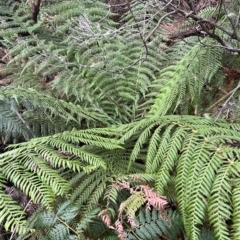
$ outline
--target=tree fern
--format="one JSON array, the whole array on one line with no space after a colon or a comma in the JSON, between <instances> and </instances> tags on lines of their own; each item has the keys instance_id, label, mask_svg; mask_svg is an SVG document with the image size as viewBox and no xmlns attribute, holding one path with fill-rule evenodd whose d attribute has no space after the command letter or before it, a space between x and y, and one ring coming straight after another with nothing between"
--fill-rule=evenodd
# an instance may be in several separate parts
<instances>
[{"instance_id":1,"label":"tree fern","mask_svg":"<svg viewBox=\"0 0 240 240\"><path fill-rule=\"evenodd\" d=\"M238 217L239 209L238 205L236 201L238 196L239 196L239 188L238 179L235 184L234 188L232 192L232 198L233 210L234 214L232 215L233 221L233 225L232 225L234 232L233 230L232 238L235 239L239 238L239 219Z\"/></svg>"},{"instance_id":2,"label":"tree fern","mask_svg":"<svg viewBox=\"0 0 240 240\"><path fill-rule=\"evenodd\" d=\"M8 67L22 64L21 76L14 76L14 84L21 84L29 78L29 70L34 68L36 77L34 82L32 77L30 86L35 88L34 84L39 87L39 77L54 79L51 86L55 89L58 96L64 96L67 100L72 99L76 103L101 114L106 115L113 119L113 123L120 122L130 122L142 118L150 107L150 101L147 106L142 104L149 90L149 86L161 68L161 61L165 56L163 51L159 47L159 54L155 51L161 38L154 36L150 42L143 43L143 33L139 32L136 23L132 24L128 22L119 29L114 28L116 24L111 20L112 15L108 11L109 6L99 2L93 3L88 2L82 3L83 2L74 3L70 1L64 1L55 5L51 5L51 8L42 8L43 12L50 16L54 15L53 20L43 20L41 24L41 31L35 30L31 34L27 43L24 39L19 39L18 44L8 52L8 56L12 57ZM56 23L58 31L54 34L49 29L55 29ZM135 28L135 33L128 35L132 28ZM144 28L145 18L142 23ZM65 37L64 41L59 40ZM65 17L69 20L64 21ZM84 15L80 14L84 11Z\"/></svg>"},{"instance_id":3,"label":"tree fern","mask_svg":"<svg viewBox=\"0 0 240 240\"><path fill-rule=\"evenodd\" d=\"M14 38L16 38L16 34L23 34L23 35L28 32L28 27L29 27L34 24L33 23L30 18L30 10L28 6L28 5L19 8L19 4L16 1L12 0L6 0L8 1L1 2L0 5L1 25L0 36L9 41L10 40Z\"/></svg>"},{"instance_id":4,"label":"tree fern","mask_svg":"<svg viewBox=\"0 0 240 240\"><path fill-rule=\"evenodd\" d=\"M33 137L51 134L62 131L63 129L68 130L62 125L67 123L70 129L81 126L79 125L86 120L93 123L98 120L94 118L99 114L94 112L91 113L81 107L65 101L64 100L60 100L52 96L40 93L33 89L16 88L6 87L2 89L2 98L0 102L0 107L2 110L0 129L3 137L2 142L7 143L10 141L16 142L22 139L28 140ZM101 113L99 117L99 121L103 123Z\"/></svg>"},{"instance_id":5,"label":"tree fern","mask_svg":"<svg viewBox=\"0 0 240 240\"><path fill-rule=\"evenodd\" d=\"M235 169L234 168L234 162L231 163L227 162L229 163L221 168L221 169L213 184L212 192L212 196L210 198L210 202L209 211L210 221L215 228L215 236L219 239L231 239L229 233L228 227L226 223L230 218L231 220L231 214L233 211L231 206L229 202L231 198L232 187L230 183L229 182L231 173L235 174L237 173ZM233 159L231 160L229 158L229 161L234 161ZM236 233L239 231L235 229ZM216 213L218 217L216 219Z\"/></svg>"},{"instance_id":6,"label":"tree fern","mask_svg":"<svg viewBox=\"0 0 240 240\"><path fill-rule=\"evenodd\" d=\"M78 209L76 207L72 206L67 201L63 203L56 207L55 211L44 210L44 211L41 209L36 212L39 213L32 216L31 219L30 226L37 230L32 236L28 236L30 234L20 235L16 238L19 240L28 239L42 239L77 239L77 236L70 233L72 229L69 225L70 223L78 213Z\"/></svg>"},{"instance_id":7,"label":"tree fern","mask_svg":"<svg viewBox=\"0 0 240 240\"><path fill-rule=\"evenodd\" d=\"M28 232L30 229L26 227L26 216L21 207L13 200L3 192L0 193L1 205L1 216L0 220L1 224L4 224L5 222L5 229L8 231L15 232L15 231L23 234L24 233ZM2 186L3 188L3 184L1 184Z\"/></svg>"}]
</instances>

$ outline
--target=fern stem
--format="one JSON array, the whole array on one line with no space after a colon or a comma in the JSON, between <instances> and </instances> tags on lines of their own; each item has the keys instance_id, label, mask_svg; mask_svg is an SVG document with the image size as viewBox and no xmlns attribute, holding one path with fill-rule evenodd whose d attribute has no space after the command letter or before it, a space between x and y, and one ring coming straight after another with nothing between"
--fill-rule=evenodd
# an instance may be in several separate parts
<instances>
[{"instance_id":1,"label":"fern stem","mask_svg":"<svg viewBox=\"0 0 240 240\"><path fill-rule=\"evenodd\" d=\"M164 239L161 240L171 240L165 236L161 237Z\"/></svg>"},{"instance_id":2,"label":"fern stem","mask_svg":"<svg viewBox=\"0 0 240 240\"><path fill-rule=\"evenodd\" d=\"M97 239L103 234L109 230L107 229L106 229L93 238L91 239L93 240Z\"/></svg>"},{"instance_id":3,"label":"fern stem","mask_svg":"<svg viewBox=\"0 0 240 240\"><path fill-rule=\"evenodd\" d=\"M143 240L137 236L136 233L131 229L133 228L130 228L128 224L124 221L123 222L124 224L132 233L138 240Z\"/></svg>"},{"instance_id":4,"label":"fern stem","mask_svg":"<svg viewBox=\"0 0 240 240\"><path fill-rule=\"evenodd\" d=\"M28 206L32 201L31 198L27 203L23 210L22 216L26 210ZM16 234L16 227L18 226L16 226L9 239L10 240L12 240L13 239L15 234Z\"/></svg>"},{"instance_id":5,"label":"fern stem","mask_svg":"<svg viewBox=\"0 0 240 240\"><path fill-rule=\"evenodd\" d=\"M231 91L231 95L229 97L224 103L217 116L215 119L215 121L217 121L221 114L223 110L226 106L227 104L236 92L240 87L240 80L239 82L236 88L235 88Z\"/></svg>"},{"instance_id":6,"label":"fern stem","mask_svg":"<svg viewBox=\"0 0 240 240\"><path fill-rule=\"evenodd\" d=\"M16 114L18 117L26 127L31 133L34 138L36 138L36 136L33 131L29 125L23 118L19 112L13 107L12 108L12 109Z\"/></svg>"},{"instance_id":7,"label":"fern stem","mask_svg":"<svg viewBox=\"0 0 240 240\"><path fill-rule=\"evenodd\" d=\"M158 28L159 30L159 27L163 20L169 16L172 15L178 11L174 10L166 14L160 18L157 24L154 28L147 36L144 41L145 42L147 42L150 38L156 31ZM165 8L166 8L168 4L164 7Z\"/></svg>"},{"instance_id":8,"label":"fern stem","mask_svg":"<svg viewBox=\"0 0 240 240\"><path fill-rule=\"evenodd\" d=\"M131 116L132 115L130 115L117 104L112 98L101 89L100 90L104 95L106 97L113 103L115 104L118 109L122 112L129 118L132 120L133 120Z\"/></svg>"},{"instance_id":9,"label":"fern stem","mask_svg":"<svg viewBox=\"0 0 240 240\"><path fill-rule=\"evenodd\" d=\"M212 105L205 110L208 111L210 110L223 100L231 94L232 94L232 93L235 89L234 89L229 92L225 94L227 95L225 95Z\"/></svg>"},{"instance_id":10,"label":"fern stem","mask_svg":"<svg viewBox=\"0 0 240 240\"><path fill-rule=\"evenodd\" d=\"M59 218L58 217L57 215L56 218L56 219L66 226L68 228L80 238L78 239L81 239L81 235L79 235L76 231L63 221Z\"/></svg>"}]
</instances>

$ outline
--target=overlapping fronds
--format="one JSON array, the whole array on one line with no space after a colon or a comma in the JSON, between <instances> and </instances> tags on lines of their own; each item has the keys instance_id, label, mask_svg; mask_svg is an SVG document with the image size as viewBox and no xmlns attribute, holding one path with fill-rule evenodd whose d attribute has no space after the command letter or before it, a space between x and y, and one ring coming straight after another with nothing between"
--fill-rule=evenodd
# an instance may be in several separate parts
<instances>
[{"instance_id":1,"label":"overlapping fronds","mask_svg":"<svg viewBox=\"0 0 240 240\"><path fill-rule=\"evenodd\" d=\"M142 174L144 168L137 162L132 169L131 174L127 174L127 165L128 161L125 159L130 157L128 153L125 157L121 156L125 149L116 149L113 151L110 149L106 149L101 151L97 151L98 155L104 159L106 166L106 170L101 169L95 170L89 174L88 172L86 173L82 172L75 175L69 179L69 181L73 189L71 193L70 201L77 206L83 214L86 214L99 206L100 201L102 205L106 205L106 197L110 201L116 203L118 195L118 190L111 186L117 181L128 181L131 179L139 182L141 179L141 182L148 180L149 181L154 179L154 176ZM97 152L91 151L89 147L84 149L91 152L95 153ZM95 148L93 146L91 149Z\"/></svg>"},{"instance_id":2,"label":"overlapping fronds","mask_svg":"<svg viewBox=\"0 0 240 240\"><path fill-rule=\"evenodd\" d=\"M5 229L9 231L9 230L13 232L18 232L22 234L30 231L31 230L27 228L26 223L26 214L25 214L20 206L15 203L17 202L12 199L12 198L5 194L2 190L4 187L5 182L6 184L6 179L4 175L1 172L1 183L0 199L1 209L0 211L1 215L0 220L1 224L5 223Z\"/></svg>"},{"instance_id":3,"label":"overlapping fronds","mask_svg":"<svg viewBox=\"0 0 240 240\"><path fill-rule=\"evenodd\" d=\"M106 162L101 157L84 150L81 145L87 144L108 149L116 149L121 148L118 141L101 135L88 133L87 130L81 132L73 131L47 137L32 140L28 142L15 145L13 149L1 155L0 163L1 173L1 181L2 185L10 181L32 199L35 203L40 203L44 206L49 207L54 200L55 196L59 195L66 196L69 192L71 188L71 183L64 178L64 173L58 169L69 170L73 173L84 172L90 172L96 169L106 169ZM14 202L7 196L4 197L4 193L1 191L2 207L0 211L2 218L6 220L5 227L14 231L22 232L24 228L25 220L23 221L22 217L24 213L20 211L15 203L10 209L8 204ZM95 202L94 197L92 198Z\"/></svg>"},{"instance_id":4,"label":"overlapping fronds","mask_svg":"<svg viewBox=\"0 0 240 240\"><path fill-rule=\"evenodd\" d=\"M145 203L150 195L158 198L154 194L144 195L144 191L131 190L131 195L124 194L125 198L120 199L122 203L118 211L119 191L137 188L137 182L147 182L154 184L154 188L157 193L164 196L168 193L168 187L174 185L175 197L181 216L186 233L191 239L198 239L205 224L210 223L213 228L215 237L219 239L231 239L239 234L238 222L237 191L239 159L240 151L238 147L240 140L239 134L240 128L238 124L229 124L223 121L215 122L211 119L191 116L167 116L157 119L148 119L132 124L120 126L114 134L112 129L106 130L99 129L83 131L84 143L90 144L93 150L96 145L96 152L106 160L101 164L100 160L95 167L102 166L104 168L115 153L107 154L117 147L119 140L106 139L104 144L102 138L104 130L108 136L119 138L122 133L121 141L125 142L126 146L133 140L132 152L128 155L129 161L124 169L128 169L130 175L113 173L110 164L106 172L100 169L94 171L88 176L84 173L75 175L70 182L75 189L72 196L72 202L81 207L81 212L90 212L96 208L99 203L103 201L103 196L106 188L107 210L114 212L120 211L132 218L137 210ZM29 145L44 156L53 156L48 160L55 167L59 166L53 155L46 146L42 150L41 145L48 143L53 147L62 148L62 152L77 155L70 146L65 148L59 147L59 138L76 140L70 134L62 135L57 135L53 138L45 138L44 142L39 146L39 140L35 140L37 145L26 143L19 145L23 151ZM132 174L135 167L139 162L144 163L146 168L136 174ZM87 168L86 164L79 166L74 166L75 158L73 158L74 162L62 164L72 169ZM123 181L127 184L115 188L110 184L116 182ZM120 220L115 225L115 230L120 234L124 227L120 228ZM99 151L99 147L106 147L107 151ZM229 222L233 222L233 229L229 230ZM96 164L96 160L86 160L92 164ZM95 135L98 143L92 145ZM87 137L90 132L92 137ZM153 208L159 208L156 204Z\"/></svg>"},{"instance_id":5,"label":"overlapping fronds","mask_svg":"<svg viewBox=\"0 0 240 240\"><path fill-rule=\"evenodd\" d=\"M161 73L160 77L163 82L166 82L165 86L161 89L160 93L157 97L155 102L152 107L149 113L149 117L155 117L165 115L170 112L175 112L180 104L188 104L192 106L197 113L198 111L198 105L202 96L202 91L205 83L209 83L217 72L221 65L222 54L220 50L212 47L203 47L199 45L194 45L178 63L168 67L164 68Z\"/></svg>"},{"instance_id":6,"label":"overlapping fronds","mask_svg":"<svg viewBox=\"0 0 240 240\"><path fill-rule=\"evenodd\" d=\"M233 221L233 216L239 213L236 206L231 204L232 201L236 202L236 195L232 193L237 191L235 182L239 178L239 174L237 170L239 165L239 125L231 125L227 123L221 122L216 123L212 120L203 118L186 116L166 116L159 119L144 120L136 124L135 123L121 139L125 141L133 136L137 139L130 158L128 169L132 169L132 162L144 160L146 167L146 173L157 174L155 184L155 189L161 194L165 195L169 186L174 183L178 205L185 228L188 235L192 239L198 239L200 231L199 226L203 225L206 220L210 221L214 229L215 236L219 239L231 239L230 236L234 233L235 237L238 233L239 229L235 227L233 231L229 231L228 221ZM146 156L142 154L141 148L147 149ZM236 226L238 221L235 216Z\"/></svg>"},{"instance_id":7,"label":"overlapping fronds","mask_svg":"<svg viewBox=\"0 0 240 240\"><path fill-rule=\"evenodd\" d=\"M136 226L135 229L128 230L126 239L129 240L143 239L147 240L154 239L159 239L162 235L163 237L168 239L175 240L182 236L183 231L183 224L182 226L180 215L175 212L171 211L157 211L156 209L148 210L141 209L137 215L135 219Z\"/></svg>"},{"instance_id":8,"label":"overlapping fronds","mask_svg":"<svg viewBox=\"0 0 240 240\"><path fill-rule=\"evenodd\" d=\"M112 15L109 11L109 5L100 2L80 1L64 1L42 9L42 18L29 33L28 42L24 39L18 39L18 44L12 46L7 56L11 57L9 64L4 70L18 66L18 76L14 75L13 86L29 84L31 88L43 89L53 87L57 95L91 110L107 116L117 123L132 122L145 116L152 103L143 104L153 82L161 69L166 56L163 51L166 47L162 41L162 36L155 34L151 34L151 40L147 37L162 13L147 3L144 15L135 11L142 9L136 2L129 7L137 14L128 13L132 20L123 19L125 23L117 29L116 24L112 19ZM154 95L157 94L162 84L159 81ZM147 15L149 10L154 21ZM30 78L32 71L35 77ZM140 22L136 16L142 17ZM156 29L154 33L160 31ZM46 80L41 81L41 77Z\"/></svg>"},{"instance_id":9,"label":"overlapping fronds","mask_svg":"<svg viewBox=\"0 0 240 240\"><path fill-rule=\"evenodd\" d=\"M212 224L216 238L229 238L238 234L238 218L234 217L238 215L237 200L237 186L239 158L240 153L238 147L240 140L239 134L240 126L236 124L231 124L221 121L215 123L212 119L186 116L166 116L159 119L147 119L134 124L124 125L115 130L111 129L97 129L69 132L39 139L34 139L29 142L19 144L15 149L2 155L2 168L3 179L10 180L18 187L23 190L35 200L45 205L52 201L55 194L63 194L69 190L69 182L61 178L61 174L51 168L68 168L74 171L84 170L88 172L97 168L106 168L106 162L110 163L114 153L109 153L114 149L119 148L119 138L127 144L134 140L131 153L127 154L130 162L125 167L131 174L137 162L144 162L146 169L136 175L135 179L141 178L148 180L155 181L155 190L164 196L167 191L168 186L175 183L176 199L187 234L193 239L198 239L201 230L199 226L204 225L206 220ZM88 176L84 173L78 174L70 181L72 186L78 186L73 193L71 201L82 208L86 213L95 209L102 196L108 184L118 179L128 179L133 181L134 177L129 177L115 173L111 174L111 164L107 174L101 169L94 171ZM95 147L99 155L90 154L86 151ZM234 221L234 230L229 232L228 221ZM126 209L129 213L137 211L131 208L131 204ZM136 193L129 198L133 203L133 198L138 197ZM81 143L90 145L81 147ZM100 148L106 148L106 151L100 151ZM134 204L133 208L142 206ZM150 176L141 175L145 172ZM38 195L34 194L38 188ZM234 205L229 204L232 200ZM112 191L113 196L117 196Z\"/></svg>"},{"instance_id":10,"label":"overlapping fronds","mask_svg":"<svg viewBox=\"0 0 240 240\"><path fill-rule=\"evenodd\" d=\"M1 94L0 107L1 111L0 120L0 129L2 141L5 145L9 142L17 142L23 140L28 140L34 137L53 134L57 132L74 128L85 128L90 125L93 124L92 126L100 124L101 126L107 125L109 120L111 121L107 115L105 121L103 115L90 110L75 104L58 99L56 97L39 92L33 89L18 88L10 87L1 87ZM88 125L84 122L88 122Z\"/></svg>"},{"instance_id":11,"label":"overlapping fronds","mask_svg":"<svg viewBox=\"0 0 240 240\"><path fill-rule=\"evenodd\" d=\"M26 5L22 7L19 7L19 5L16 1L12 0L9 0L5 1L1 1L0 6L0 17L1 15L0 21L1 25L0 30L0 37L6 40L11 41L14 37L15 39L17 34L23 34L23 35L28 32L28 28L30 28L33 24L30 17L30 8Z\"/></svg>"},{"instance_id":12,"label":"overlapping fronds","mask_svg":"<svg viewBox=\"0 0 240 240\"><path fill-rule=\"evenodd\" d=\"M36 23L31 20L29 2L8 0L0 2L0 45L7 55L1 60L0 73L0 103L0 133L1 149L6 151L0 155L0 223L8 231L20 233L19 239L119 239L153 239L162 236L170 239L187 238L192 240L207 239L239 240L240 232L239 183L240 125L220 120L215 122L209 117L186 116L185 114L203 115L206 110L221 107L220 103L238 93L239 57L230 52L239 50L239 9L239 1L235 0L228 4L228 13L215 4L196 10L199 17L212 20L222 27L216 28L210 24L210 33L217 34L224 41L220 48L217 39L202 32L181 36L181 40L166 34L164 28L173 26L174 16L169 15L173 1L121 1L124 14L116 19L112 11L113 1L55 1L42 1L41 10ZM2 190L12 184L41 207L30 219L31 225L26 225L27 215L14 199ZM181 17L186 21L182 26L186 28L197 25L202 20L190 22L192 14ZM24 142L5 149L5 144ZM234 26L232 35L220 28L230 29ZM164 209L168 202L176 210ZM185 113L183 116L165 115ZM151 211L144 211L143 207L148 207ZM28 230L37 230L33 234Z\"/></svg>"},{"instance_id":13,"label":"overlapping fronds","mask_svg":"<svg viewBox=\"0 0 240 240\"><path fill-rule=\"evenodd\" d=\"M55 207L54 211L39 209L35 215L31 217L29 223L29 227L36 229L37 231L31 235L27 234L29 233L19 235L17 239L19 240L32 239L44 239L46 236L46 232L49 239L77 239L76 235L71 233L71 228L69 225L72 220L78 215L78 208L72 205L67 201L66 201Z\"/></svg>"}]
</instances>

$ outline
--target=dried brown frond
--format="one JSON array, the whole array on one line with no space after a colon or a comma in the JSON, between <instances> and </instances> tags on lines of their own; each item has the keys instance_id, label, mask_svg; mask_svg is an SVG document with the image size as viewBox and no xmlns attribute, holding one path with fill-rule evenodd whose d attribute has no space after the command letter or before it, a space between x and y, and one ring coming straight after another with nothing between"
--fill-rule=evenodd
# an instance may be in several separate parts
<instances>
[{"instance_id":1,"label":"dried brown frond","mask_svg":"<svg viewBox=\"0 0 240 240\"><path fill-rule=\"evenodd\" d=\"M129 191L130 197L121 203L118 210L118 217L114 224L111 224L111 218L108 209L110 202L111 197L107 195L107 202L106 209L99 214L102 220L107 227L115 230L118 234L119 239L123 240L126 239L126 234L124 230L124 224L129 223L132 229L136 229L137 225L134 219L135 213L140 207L144 206L148 209L154 208L158 210L162 210L168 208L168 202L166 197L159 194L152 188L145 184L131 186L131 182L125 181L115 181L111 186L109 193L110 194L112 193L111 189L112 190L120 192L120 191L125 190Z\"/></svg>"},{"instance_id":2,"label":"dried brown frond","mask_svg":"<svg viewBox=\"0 0 240 240\"><path fill-rule=\"evenodd\" d=\"M168 206L168 202L166 197L159 194L153 189L151 188L147 185L141 185L140 187L142 192L144 192L146 201L146 205L147 209L151 209L151 207L153 207L157 209L157 210L161 210L166 208Z\"/></svg>"}]
</instances>

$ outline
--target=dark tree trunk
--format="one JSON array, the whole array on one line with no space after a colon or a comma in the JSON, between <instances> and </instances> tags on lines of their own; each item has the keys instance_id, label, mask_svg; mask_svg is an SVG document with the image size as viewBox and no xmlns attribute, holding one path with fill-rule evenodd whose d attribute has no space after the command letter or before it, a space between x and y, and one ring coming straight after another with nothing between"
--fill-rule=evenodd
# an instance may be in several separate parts
<instances>
[{"instance_id":1,"label":"dark tree trunk","mask_svg":"<svg viewBox=\"0 0 240 240\"><path fill-rule=\"evenodd\" d=\"M35 0L35 2L31 2L29 3L31 8L31 17L34 22L34 23L38 23L37 22L38 15L40 11L40 6L41 0Z\"/></svg>"}]
</instances>

